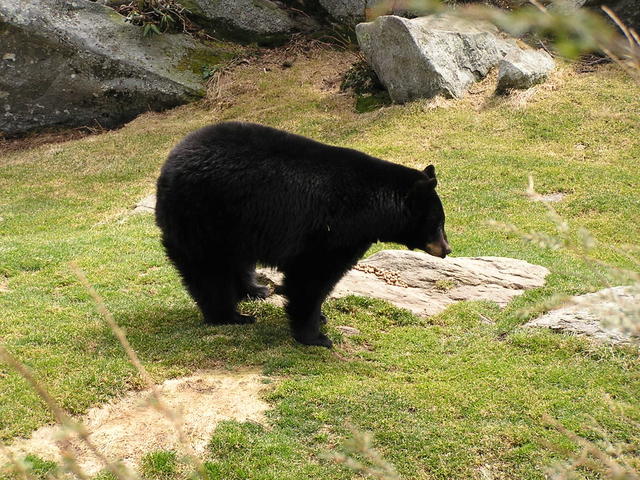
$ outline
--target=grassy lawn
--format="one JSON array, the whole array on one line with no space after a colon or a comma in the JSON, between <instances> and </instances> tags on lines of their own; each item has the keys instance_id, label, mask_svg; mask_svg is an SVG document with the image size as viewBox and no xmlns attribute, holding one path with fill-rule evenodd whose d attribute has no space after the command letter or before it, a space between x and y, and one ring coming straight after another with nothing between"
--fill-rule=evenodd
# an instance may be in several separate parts
<instances>
[{"instance_id":1,"label":"grassy lawn","mask_svg":"<svg viewBox=\"0 0 640 480\"><path fill-rule=\"evenodd\" d=\"M542 479L545 468L578 448L541 420L545 413L589 440L628 444L626 458L640 467L640 382L640 361L636 350L593 345L575 337L518 328L525 320L517 313L557 294L584 293L607 285L579 255L540 248L524 241L519 234L496 229L489 221L507 222L524 231L555 232L542 203L532 203L524 194L530 173L540 193L562 192L566 195L556 208L573 228L587 227L598 240L593 256L620 267L631 267L627 254L640 255L640 88L611 66L583 75L565 67L529 98L494 99L489 80L462 101L419 102L357 114L353 96L338 93L336 81L354 60L353 54L327 51L296 58L292 68L282 69L278 63L241 66L221 85L220 108L204 102L160 114L146 113L118 131L2 154L0 163L0 337L8 349L37 373L68 412L78 414L142 383L68 266L75 260L103 297L148 369L158 381L204 368L259 367L271 378L269 427L227 421L216 429L205 464L211 479L353 479L351 471L323 458L350 437L349 425L373 433L374 446L407 478L475 478ZM256 121L412 166L437 165L440 195L448 215L447 231L455 256L504 255L546 266L551 272L546 287L525 293L502 311L489 302L457 304L436 317L422 319L378 301L354 297L327 303L328 333L337 342L333 351L296 345L290 338L282 309L255 302L242 306L259 318L255 326L206 327L160 248L158 232L150 215L130 215L131 206L152 190L165 155L186 133L206 124L227 118ZM51 414L17 374L0 364L0 440L7 442L53 420ZM182 476L170 452L151 452L141 467L146 478L174 478ZM356 326L361 334L343 338L335 325Z\"/></svg>"}]
</instances>

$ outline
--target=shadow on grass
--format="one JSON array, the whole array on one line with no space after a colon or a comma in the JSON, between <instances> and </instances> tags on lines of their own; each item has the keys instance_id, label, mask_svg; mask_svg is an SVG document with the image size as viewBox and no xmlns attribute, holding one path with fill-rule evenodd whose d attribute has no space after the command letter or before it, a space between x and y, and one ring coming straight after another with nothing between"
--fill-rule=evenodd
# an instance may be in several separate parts
<instances>
[{"instance_id":1,"label":"shadow on grass","mask_svg":"<svg viewBox=\"0 0 640 480\"><path fill-rule=\"evenodd\" d=\"M243 302L239 308L243 313L254 315L257 319L256 323L248 325L206 325L196 307L141 308L127 313L116 314L116 320L126 330L129 341L143 362L167 367L202 368L230 368L242 366L267 366L273 362L280 364L288 355L298 359L300 355L318 359L331 356L329 350L319 347L303 346L294 341L290 334L287 317L283 309L263 302ZM105 326L98 341L100 350L108 356L122 350L110 329Z\"/></svg>"}]
</instances>

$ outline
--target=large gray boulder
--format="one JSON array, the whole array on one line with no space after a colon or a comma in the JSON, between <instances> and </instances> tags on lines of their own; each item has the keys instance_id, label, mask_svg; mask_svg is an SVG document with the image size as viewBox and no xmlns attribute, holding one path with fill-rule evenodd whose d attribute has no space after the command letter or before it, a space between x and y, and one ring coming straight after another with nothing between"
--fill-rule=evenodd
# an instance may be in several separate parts
<instances>
[{"instance_id":1,"label":"large gray boulder","mask_svg":"<svg viewBox=\"0 0 640 480\"><path fill-rule=\"evenodd\" d=\"M336 286L330 296L336 298L352 295L357 295L382 299L422 317L434 315L442 311L450 304L461 301L477 300L492 301L503 307L515 297L532 288L543 286L549 269L515 259L498 257L454 258L441 259L421 252L401 250L384 250L360 261ZM282 279L281 273L270 269L259 269L259 278L278 285ZM275 304L283 304L284 299L278 295L273 295L267 300Z\"/></svg>"},{"instance_id":2,"label":"large gray boulder","mask_svg":"<svg viewBox=\"0 0 640 480\"><path fill-rule=\"evenodd\" d=\"M348 24L354 24L366 20L366 9L371 7L373 4L380 3L380 1L372 0L319 0L320 4L334 20Z\"/></svg>"},{"instance_id":3,"label":"large gray boulder","mask_svg":"<svg viewBox=\"0 0 640 480\"><path fill-rule=\"evenodd\" d=\"M353 26L370 18L373 13L377 16L385 14L393 14L402 16L406 16L411 13L407 8L402 6L405 2L393 2L391 3L386 0L319 0L319 3L332 19L348 26Z\"/></svg>"},{"instance_id":4,"label":"large gray boulder","mask_svg":"<svg viewBox=\"0 0 640 480\"><path fill-rule=\"evenodd\" d=\"M421 98L430 98L439 95L451 98L461 97L471 85L483 78L506 57L513 59L509 65L516 65L531 84L543 78L548 72L548 62L554 63L550 58L544 63L531 61L541 56L540 52L520 50L515 40L503 37L494 26L481 22L471 22L452 15L442 14L410 19L394 16L381 16L374 21L357 25L356 32L359 44L367 60L389 92L391 99L398 104Z\"/></svg>"},{"instance_id":5,"label":"large gray boulder","mask_svg":"<svg viewBox=\"0 0 640 480\"><path fill-rule=\"evenodd\" d=\"M473 83L483 78L507 53L511 47L497 35L495 28L479 23L473 25L459 18L447 15L434 15L412 19L395 16L382 16L371 22L356 25L357 40L366 58L389 93L392 100L397 103L402 103L420 98L429 98L439 95L450 97L461 97Z\"/></svg>"},{"instance_id":6,"label":"large gray boulder","mask_svg":"<svg viewBox=\"0 0 640 480\"><path fill-rule=\"evenodd\" d=\"M246 41L268 44L278 43L285 40L296 27L295 23L284 10L270 0L181 0L181 4L191 12L198 20L204 26L215 35L220 35Z\"/></svg>"},{"instance_id":7,"label":"large gray boulder","mask_svg":"<svg viewBox=\"0 0 640 480\"><path fill-rule=\"evenodd\" d=\"M191 56L216 58L212 52L184 35L163 35L143 39L141 28L123 22L124 18L111 9L87 0L1 0L0 6L0 100L2 107L0 115L0 132L6 135L16 135L45 127L93 125L115 127L148 110L161 110L198 99L203 93L200 73L192 71Z\"/></svg>"}]
</instances>

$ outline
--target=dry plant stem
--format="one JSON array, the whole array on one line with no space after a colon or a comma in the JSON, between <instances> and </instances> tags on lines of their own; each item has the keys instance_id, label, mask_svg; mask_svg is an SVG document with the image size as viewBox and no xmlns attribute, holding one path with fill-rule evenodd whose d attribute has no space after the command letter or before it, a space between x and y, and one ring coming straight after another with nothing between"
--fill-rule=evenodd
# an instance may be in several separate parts
<instances>
[{"instance_id":1,"label":"dry plant stem","mask_svg":"<svg viewBox=\"0 0 640 480\"><path fill-rule=\"evenodd\" d=\"M64 464L66 469L72 472L75 476L81 480L89 480L89 478L82 470L78 464L70 448L69 440L64 439L59 442L59 446L61 450Z\"/></svg>"},{"instance_id":2,"label":"dry plant stem","mask_svg":"<svg viewBox=\"0 0 640 480\"><path fill-rule=\"evenodd\" d=\"M636 78L636 80L640 81L640 38L635 30L629 29L613 11L606 6L601 6L602 10L613 20L623 33L627 39L629 46L629 58L630 66L607 48L603 47L603 51L627 72L627 73Z\"/></svg>"},{"instance_id":3,"label":"dry plant stem","mask_svg":"<svg viewBox=\"0 0 640 480\"><path fill-rule=\"evenodd\" d=\"M347 447L353 453L361 455L371 466L362 463L353 458L351 454L334 454L330 456L334 461L344 465L356 472L372 476L381 480L401 480L400 476L396 471L393 465L387 462L371 445L371 434L360 432L348 424L352 434L352 439L348 442Z\"/></svg>"},{"instance_id":4,"label":"dry plant stem","mask_svg":"<svg viewBox=\"0 0 640 480\"><path fill-rule=\"evenodd\" d=\"M528 1L542 12L547 13L548 13L547 8L543 5L537 0L530 0Z\"/></svg>"},{"instance_id":5,"label":"dry plant stem","mask_svg":"<svg viewBox=\"0 0 640 480\"><path fill-rule=\"evenodd\" d=\"M104 466L120 480L131 480L132 475L123 473L122 469L116 464L109 461L97 448L89 438L90 434L82 424L72 419L57 403L42 384L36 380L32 373L27 367L12 356L3 345L0 345L0 359L17 371L32 387L36 392L45 402L54 415L58 423L62 425L64 429L77 434L80 439L86 444L94 455L101 461ZM83 480L88 479L87 475L83 473L72 454L68 450L67 443L63 440L62 449L64 459L69 461L70 468L77 476Z\"/></svg>"},{"instance_id":6,"label":"dry plant stem","mask_svg":"<svg viewBox=\"0 0 640 480\"><path fill-rule=\"evenodd\" d=\"M76 264L72 262L70 268L88 292L94 301L97 309L111 329L124 349L129 359L141 376L151 391L152 395L152 406L168 419L174 426L178 435L179 441L184 450L189 461L196 469L197 474L201 478L205 478L206 472L203 464L198 460L189 443L186 436L179 415L165 404L155 383L140 361L137 355L128 341L124 332L115 321L112 314L107 308L102 298L89 282L84 273Z\"/></svg>"},{"instance_id":7,"label":"dry plant stem","mask_svg":"<svg viewBox=\"0 0 640 480\"><path fill-rule=\"evenodd\" d=\"M620 28L627 39L631 50L637 48L636 41L637 43L637 34L633 30L628 28L615 13L610 8L606 6L602 6L601 8L616 24Z\"/></svg>"},{"instance_id":8,"label":"dry plant stem","mask_svg":"<svg viewBox=\"0 0 640 480\"><path fill-rule=\"evenodd\" d=\"M612 459L608 454L604 452L594 444L567 429L556 420L545 414L542 418L543 422L551 426L577 444L582 447L581 453L572 464L571 469L586 464L589 456L593 457L600 461L609 471L610 475L614 478L633 480L640 480L640 476L634 471L629 468L623 468Z\"/></svg>"}]
</instances>

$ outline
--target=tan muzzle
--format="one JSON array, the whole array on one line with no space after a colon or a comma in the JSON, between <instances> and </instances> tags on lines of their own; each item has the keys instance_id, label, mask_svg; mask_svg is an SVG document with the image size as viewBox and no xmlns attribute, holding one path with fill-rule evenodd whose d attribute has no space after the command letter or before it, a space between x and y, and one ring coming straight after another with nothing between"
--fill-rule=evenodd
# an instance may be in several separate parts
<instances>
[{"instance_id":1,"label":"tan muzzle","mask_svg":"<svg viewBox=\"0 0 640 480\"><path fill-rule=\"evenodd\" d=\"M437 241L426 244L425 251L431 255L436 256L441 258L445 258L449 254L451 253L451 249L447 241L443 236Z\"/></svg>"}]
</instances>

